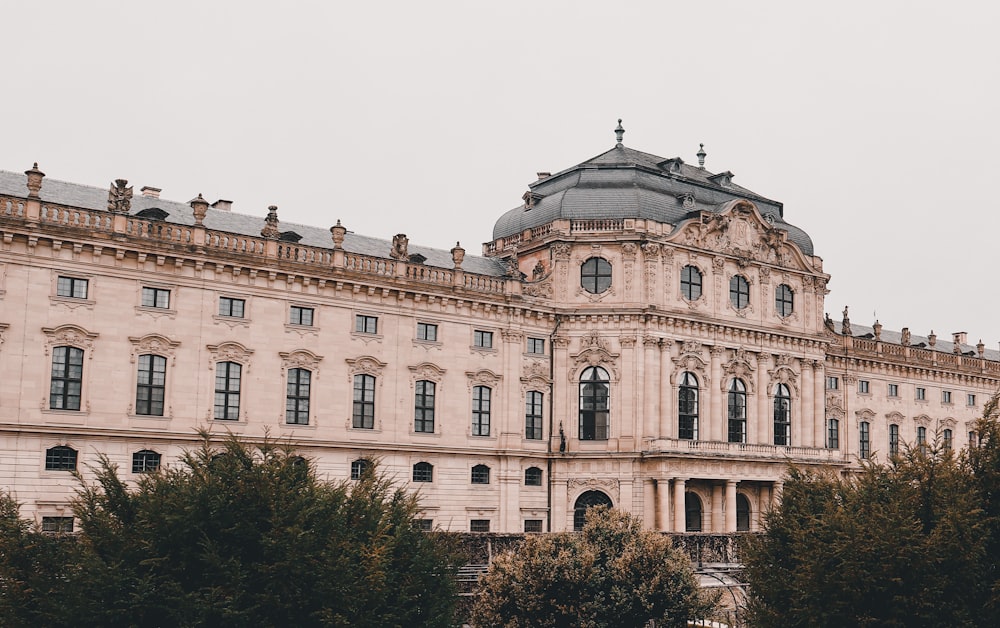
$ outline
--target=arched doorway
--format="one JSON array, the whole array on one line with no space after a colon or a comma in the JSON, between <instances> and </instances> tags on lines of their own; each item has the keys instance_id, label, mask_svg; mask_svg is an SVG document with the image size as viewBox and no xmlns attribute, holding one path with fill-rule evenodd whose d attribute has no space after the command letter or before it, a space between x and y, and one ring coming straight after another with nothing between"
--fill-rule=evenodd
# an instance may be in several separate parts
<instances>
[{"instance_id":1,"label":"arched doorway","mask_svg":"<svg viewBox=\"0 0 1000 628\"><path fill-rule=\"evenodd\" d=\"M585 521L585 513L590 507L603 505L611 508L613 504L609 496L600 491L593 490L585 492L578 497L575 503L574 510L574 531L582 531Z\"/></svg>"},{"instance_id":2,"label":"arched doorway","mask_svg":"<svg viewBox=\"0 0 1000 628\"><path fill-rule=\"evenodd\" d=\"M698 532L702 531L702 506L700 498L694 493L690 492L685 492L685 530L688 532Z\"/></svg>"},{"instance_id":3,"label":"arched doorway","mask_svg":"<svg viewBox=\"0 0 1000 628\"><path fill-rule=\"evenodd\" d=\"M736 517L737 531L750 531L750 523L751 511L749 501L745 495L741 493L738 493L736 499Z\"/></svg>"}]
</instances>

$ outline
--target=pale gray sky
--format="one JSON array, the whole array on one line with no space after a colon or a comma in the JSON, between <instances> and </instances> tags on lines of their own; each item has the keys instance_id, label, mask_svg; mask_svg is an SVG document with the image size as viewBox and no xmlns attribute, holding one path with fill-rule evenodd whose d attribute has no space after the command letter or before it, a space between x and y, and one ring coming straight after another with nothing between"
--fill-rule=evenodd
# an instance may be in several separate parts
<instances>
[{"instance_id":1,"label":"pale gray sky","mask_svg":"<svg viewBox=\"0 0 1000 628\"><path fill-rule=\"evenodd\" d=\"M624 118L625 145L666 157L680 156L690 163L703 141L710 171L732 170L739 184L785 204L785 217L808 231L832 278L826 309L836 318L849 303L853 322L871 324L874 312L888 330L909 326L915 334L963 332L995 349L1000 338L1000 283L996 280L1000 211L993 189L1000 168L998 4L991 2L542 2L185 2L17 2L0 8L5 76L0 104L4 125L1 168L20 172L37 160L49 177L105 187L114 177L163 188L163 197L183 202L197 195L235 200L234 211L265 216L268 204L277 204L281 220L329 227L338 219L355 232L382 237L405 231L411 242L448 249L458 241L477 253L499 215L517 204L536 172L562 170L613 147L616 118Z\"/></svg>"}]
</instances>

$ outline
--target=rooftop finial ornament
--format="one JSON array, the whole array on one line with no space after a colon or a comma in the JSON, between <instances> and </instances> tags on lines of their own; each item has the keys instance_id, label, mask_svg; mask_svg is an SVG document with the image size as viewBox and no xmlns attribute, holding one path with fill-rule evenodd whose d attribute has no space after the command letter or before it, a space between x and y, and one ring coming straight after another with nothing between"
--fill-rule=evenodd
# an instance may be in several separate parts
<instances>
[{"instance_id":1,"label":"rooftop finial ornament","mask_svg":"<svg viewBox=\"0 0 1000 628\"><path fill-rule=\"evenodd\" d=\"M707 154L704 150L704 145L705 144L701 143L698 153L696 155L698 159L699 167L704 169L705 159Z\"/></svg>"},{"instance_id":2,"label":"rooftop finial ornament","mask_svg":"<svg viewBox=\"0 0 1000 628\"><path fill-rule=\"evenodd\" d=\"M626 130L622 126L622 119L618 119L618 125L615 131L617 142L615 147L622 147L623 136Z\"/></svg>"},{"instance_id":3,"label":"rooftop finial ornament","mask_svg":"<svg viewBox=\"0 0 1000 628\"><path fill-rule=\"evenodd\" d=\"M127 180L123 179L116 179L112 184L109 190L108 203L108 211L112 213L127 214L130 212L133 187L127 187Z\"/></svg>"}]
</instances>

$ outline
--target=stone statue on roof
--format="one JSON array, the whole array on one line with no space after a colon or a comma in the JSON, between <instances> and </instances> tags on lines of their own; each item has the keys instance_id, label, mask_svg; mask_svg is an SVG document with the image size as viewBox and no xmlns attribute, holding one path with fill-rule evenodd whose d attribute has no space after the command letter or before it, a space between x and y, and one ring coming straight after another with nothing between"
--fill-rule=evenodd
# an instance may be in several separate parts
<instances>
[{"instance_id":1,"label":"stone statue on roof","mask_svg":"<svg viewBox=\"0 0 1000 628\"><path fill-rule=\"evenodd\" d=\"M848 314L848 306L845 306L842 315L842 328L841 333L844 335L852 335L851 326L850 320Z\"/></svg>"}]
</instances>

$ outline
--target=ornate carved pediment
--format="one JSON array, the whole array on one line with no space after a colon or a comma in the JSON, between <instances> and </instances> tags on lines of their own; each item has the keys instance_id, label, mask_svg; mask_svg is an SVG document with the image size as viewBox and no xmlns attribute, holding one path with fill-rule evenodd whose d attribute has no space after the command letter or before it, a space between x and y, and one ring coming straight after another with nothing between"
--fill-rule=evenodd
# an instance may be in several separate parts
<instances>
[{"instance_id":1,"label":"ornate carved pediment","mask_svg":"<svg viewBox=\"0 0 1000 628\"><path fill-rule=\"evenodd\" d=\"M714 211L704 211L697 217L681 225L671 240L736 257L744 266L752 261L773 264L810 272L814 270L797 246L788 240L788 232L774 226L764 218L753 202L743 199L726 202Z\"/></svg>"},{"instance_id":2,"label":"ornate carved pediment","mask_svg":"<svg viewBox=\"0 0 1000 628\"><path fill-rule=\"evenodd\" d=\"M866 421L870 422L877 414L869 408L863 408L856 411L856 415L860 421Z\"/></svg>"},{"instance_id":3,"label":"ornate carved pediment","mask_svg":"<svg viewBox=\"0 0 1000 628\"><path fill-rule=\"evenodd\" d=\"M531 389L540 390L546 390L550 387L551 382L547 365L540 361L532 361L524 367L522 376L520 380L522 384L522 390L527 390Z\"/></svg>"},{"instance_id":4,"label":"ornate carved pediment","mask_svg":"<svg viewBox=\"0 0 1000 628\"><path fill-rule=\"evenodd\" d=\"M928 415L922 414L914 417L914 421L918 426L925 427L929 427L931 423L931 419Z\"/></svg>"},{"instance_id":5,"label":"ornate carved pediment","mask_svg":"<svg viewBox=\"0 0 1000 628\"><path fill-rule=\"evenodd\" d=\"M677 376L684 371L689 371L697 373L700 379L707 385L709 382L707 371L708 364L702 357L703 346L700 342L691 340L685 340L681 346L679 355L671 360L677 367L671 375L671 382L676 385Z\"/></svg>"},{"instance_id":6,"label":"ornate carved pediment","mask_svg":"<svg viewBox=\"0 0 1000 628\"><path fill-rule=\"evenodd\" d=\"M43 333L49 338L48 344L52 346L59 345L67 345L89 350L93 348L93 341L98 337L97 333L89 332L83 328L72 324L67 324L52 328L42 328Z\"/></svg>"},{"instance_id":7,"label":"ornate carved pediment","mask_svg":"<svg viewBox=\"0 0 1000 628\"><path fill-rule=\"evenodd\" d=\"M522 294L527 296L547 298L551 298L553 293L553 282L551 276L551 272L540 280L532 282L525 282L522 288Z\"/></svg>"},{"instance_id":8,"label":"ornate carved pediment","mask_svg":"<svg viewBox=\"0 0 1000 628\"><path fill-rule=\"evenodd\" d=\"M611 352L606 341L601 337L597 331L593 331L579 339L581 348L579 352L570 356L574 360L574 365L578 368L585 365L589 366L608 365L613 364L619 356L619 354Z\"/></svg>"},{"instance_id":9,"label":"ornate carved pediment","mask_svg":"<svg viewBox=\"0 0 1000 628\"><path fill-rule=\"evenodd\" d=\"M904 420L904 416L900 413L896 411L887 413L885 416L890 423L895 423L897 424Z\"/></svg>"},{"instance_id":10,"label":"ornate carved pediment","mask_svg":"<svg viewBox=\"0 0 1000 628\"><path fill-rule=\"evenodd\" d=\"M482 370L466 372L470 388L473 386L480 385L491 387L496 387L503 377L487 369L480 369Z\"/></svg>"},{"instance_id":11,"label":"ornate carved pediment","mask_svg":"<svg viewBox=\"0 0 1000 628\"><path fill-rule=\"evenodd\" d=\"M572 492L578 489L589 490L598 490L607 493L616 504L618 501L620 484L619 480L610 478L601 479L587 478L570 478L567 482L568 489Z\"/></svg>"},{"instance_id":12,"label":"ornate carved pediment","mask_svg":"<svg viewBox=\"0 0 1000 628\"><path fill-rule=\"evenodd\" d=\"M302 368L314 371L318 368L318 364L322 360L322 356L319 356L308 350L301 349L290 352L279 352L279 356L282 360L282 365L284 369L295 368Z\"/></svg>"},{"instance_id":13,"label":"ornate carved pediment","mask_svg":"<svg viewBox=\"0 0 1000 628\"><path fill-rule=\"evenodd\" d=\"M948 417L941 420L940 423L940 427L943 429L953 429L957 425L957 421L952 417Z\"/></svg>"},{"instance_id":14,"label":"ornate carved pediment","mask_svg":"<svg viewBox=\"0 0 1000 628\"><path fill-rule=\"evenodd\" d=\"M796 397L799 393L797 382L797 375L792 367L792 358L786 354L780 354L775 357L775 367L767 371L770 378L772 392L776 384L781 383L787 385L793 392Z\"/></svg>"},{"instance_id":15,"label":"ornate carved pediment","mask_svg":"<svg viewBox=\"0 0 1000 628\"><path fill-rule=\"evenodd\" d=\"M232 361L240 363L249 368L249 360L254 351L249 349L240 343L232 341L228 341L215 345L210 345L207 347L212 355L212 362L225 361Z\"/></svg>"},{"instance_id":16,"label":"ornate carved pediment","mask_svg":"<svg viewBox=\"0 0 1000 628\"><path fill-rule=\"evenodd\" d=\"M752 355L747 352L743 347L736 349L733 356L727 363L723 364L723 369L726 374L732 377L738 378L748 385L750 392L755 392L755 379L752 374L756 369L753 363ZM725 388L726 382L722 381L719 384Z\"/></svg>"},{"instance_id":17,"label":"ornate carved pediment","mask_svg":"<svg viewBox=\"0 0 1000 628\"><path fill-rule=\"evenodd\" d=\"M446 371L431 363L425 362L417 365L408 367L414 380L427 380L441 382Z\"/></svg>"},{"instance_id":18,"label":"ornate carved pediment","mask_svg":"<svg viewBox=\"0 0 1000 628\"><path fill-rule=\"evenodd\" d=\"M836 394L831 393L826 395L826 412L828 416L833 418L842 419L845 415L841 400Z\"/></svg>"},{"instance_id":19,"label":"ornate carved pediment","mask_svg":"<svg viewBox=\"0 0 1000 628\"><path fill-rule=\"evenodd\" d=\"M176 348L181 343L178 341L173 341L159 334L148 334L141 337L129 337L129 341L132 343L134 348L132 357L132 361L135 362L135 356L139 354L156 354L167 357L174 358Z\"/></svg>"}]
</instances>

